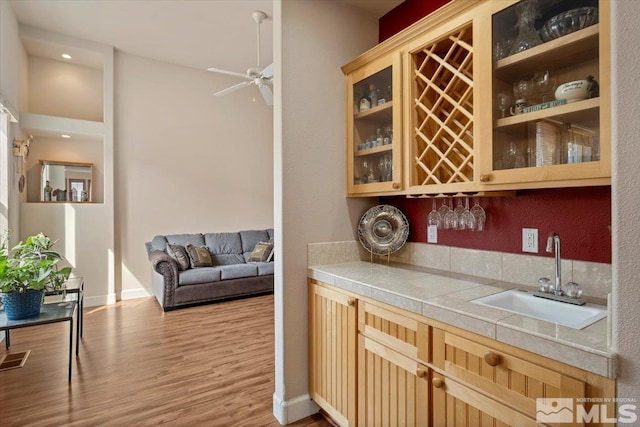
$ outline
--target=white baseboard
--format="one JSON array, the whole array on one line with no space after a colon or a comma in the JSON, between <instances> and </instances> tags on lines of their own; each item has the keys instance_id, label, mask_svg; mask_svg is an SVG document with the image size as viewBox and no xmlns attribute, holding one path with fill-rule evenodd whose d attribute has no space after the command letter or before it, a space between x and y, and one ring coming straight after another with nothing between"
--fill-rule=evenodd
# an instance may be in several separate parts
<instances>
[{"instance_id":1,"label":"white baseboard","mask_svg":"<svg viewBox=\"0 0 640 427\"><path fill-rule=\"evenodd\" d=\"M116 296L115 292L110 294L97 296L91 296L91 297L84 295L84 307L91 307L98 306L116 304Z\"/></svg>"},{"instance_id":2,"label":"white baseboard","mask_svg":"<svg viewBox=\"0 0 640 427\"><path fill-rule=\"evenodd\" d=\"M152 294L146 289L142 287L140 288L123 290L120 293L121 300L126 300L147 297L152 296Z\"/></svg>"},{"instance_id":3,"label":"white baseboard","mask_svg":"<svg viewBox=\"0 0 640 427\"><path fill-rule=\"evenodd\" d=\"M273 399L273 414L281 425L289 424L314 414L318 412L320 408L316 403L312 401L309 395L305 394L286 401L281 400L274 392Z\"/></svg>"}]
</instances>

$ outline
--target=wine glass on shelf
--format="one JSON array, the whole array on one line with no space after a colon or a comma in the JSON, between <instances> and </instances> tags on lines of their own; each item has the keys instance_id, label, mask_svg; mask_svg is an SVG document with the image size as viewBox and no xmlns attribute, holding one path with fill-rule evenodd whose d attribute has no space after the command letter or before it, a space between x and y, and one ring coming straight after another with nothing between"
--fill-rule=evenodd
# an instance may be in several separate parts
<instances>
[{"instance_id":1,"label":"wine glass on shelf","mask_svg":"<svg viewBox=\"0 0 640 427\"><path fill-rule=\"evenodd\" d=\"M505 113L509 106L510 102L510 95L506 92L502 91L497 94L497 106L501 113L501 117L503 118L505 117Z\"/></svg>"},{"instance_id":2,"label":"wine glass on shelf","mask_svg":"<svg viewBox=\"0 0 640 427\"><path fill-rule=\"evenodd\" d=\"M535 73L533 78L535 86L537 90L540 95L542 103L547 102L547 95L552 92L555 86L555 79L553 79L549 70L539 71Z\"/></svg>"},{"instance_id":3,"label":"wine glass on shelf","mask_svg":"<svg viewBox=\"0 0 640 427\"><path fill-rule=\"evenodd\" d=\"M436 202L435 198L433 199L432 200L432 209L429 213L427 219L427 226L434 225L438 228L441 228L442 224L442 217L436 208Z\"/></svg>"},{"instance_id":4,"label":"wine glass on shelf","mask_svg":"<svg viewBox=\"0 0 640 427\"><path fill-rule=\"evenodd\" d=\"M515 103L517 104L521 103L526 106L529 99L530 99L533 92L533 81L530 79L518 79L513 84L513 92L516 99Z\"/></svg>"},{"instance_id":5,"label":"wine glass on shelf","mask_svg":"<svg viewBox=\"0 0 640 427\"><path fill-rule=\"evenodd\" d=\"M479 201L476 197L474 206L470 210L470 211L476 219L475 230L479 231L483 231L486 220L486 212L479 203Z\"/></svg>"}]
</instances>

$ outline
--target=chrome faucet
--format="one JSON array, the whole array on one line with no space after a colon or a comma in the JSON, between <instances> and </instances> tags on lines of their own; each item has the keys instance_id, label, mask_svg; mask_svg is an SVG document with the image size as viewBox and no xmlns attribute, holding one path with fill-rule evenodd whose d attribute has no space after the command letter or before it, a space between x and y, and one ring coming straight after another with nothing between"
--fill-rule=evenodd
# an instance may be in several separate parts
<instances>
[{"instance_id":1,"label":"chrome faucet","mask_svg":"<svg viewBox=\"0 0 640 427\"><path fill-rule=\"evenodd\" d=\"M546 252L550 253L554 252L555 258L555 280L553 294L559 296L563 295L561 276L561 266L560 243L560 237L556 232L551 232L548 237L547 241Z\"/></svg>"}]
</instances>

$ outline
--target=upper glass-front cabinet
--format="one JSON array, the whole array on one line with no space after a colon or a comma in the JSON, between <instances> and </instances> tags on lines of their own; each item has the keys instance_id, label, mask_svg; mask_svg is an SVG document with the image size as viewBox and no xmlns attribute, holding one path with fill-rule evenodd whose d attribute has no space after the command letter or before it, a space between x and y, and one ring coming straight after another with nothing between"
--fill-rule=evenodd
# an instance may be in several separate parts
<instances>
[{"instance_id":1,"label":"upper glass-front cabinet","mask_svg":"<svg viewBox=\"0 0 640 427\"><path fill-rule=\"evenodd\" d=\"M401 154L401 100L400 53L393 53L362 66L347 74L347 195L358 195L394 192L402 189Z\"/></svg>"},{"instance_id":2,"label":"upper glass-front cabinet","mask_svg":"<svg viewBox=\"0 0 640 427\"><path fill-rule=\"evenodd\" d=\"M485 154L481 167L480 181L485 184L539 183L551 181L565 181L566 186L581 185L577 180L601 179L604 185L610 176L610 136L609 31L609 6L606 1L588 0L524 0L519 2L498 2L492 16L492 124L489 149Z\"/></svg>"}]
</instances>

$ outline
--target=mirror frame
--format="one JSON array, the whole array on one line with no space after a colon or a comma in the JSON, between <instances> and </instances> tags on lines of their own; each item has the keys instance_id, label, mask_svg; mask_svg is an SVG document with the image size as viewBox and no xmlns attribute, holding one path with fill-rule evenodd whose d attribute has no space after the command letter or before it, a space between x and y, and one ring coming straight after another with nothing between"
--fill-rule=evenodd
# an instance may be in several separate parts
<instances>
[{"instance_id":1,"label":"mirror frame","mask_svg":"<svg viewBox=\"0 0 640 427\"><path fill-rule=\"evenodd\" d=\"M49 203L92 203L93 197L93 187L94 183L93 176L93 163L89 163L65 161L39 160L40 168L40 202ZM87 200L55 200L53 194L50 200L45 200L45 182L43 174L44 172L44 166L62 166L85 167L89 168L89 180L81 180L73 178L65 179L65 190L70 196L71 192L71 182L85 182L88 188L87 195L88 196Z\"/></svg>"}]
</instances>

